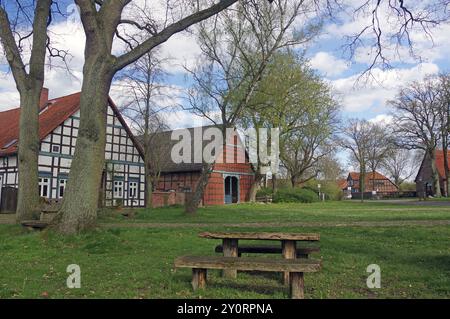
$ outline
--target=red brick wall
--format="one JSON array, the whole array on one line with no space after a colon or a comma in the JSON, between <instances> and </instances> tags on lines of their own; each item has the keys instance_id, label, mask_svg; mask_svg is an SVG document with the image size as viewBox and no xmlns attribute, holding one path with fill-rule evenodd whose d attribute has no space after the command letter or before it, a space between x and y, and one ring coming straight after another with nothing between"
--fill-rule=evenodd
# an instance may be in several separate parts
<instances>
[{"instance_id":1,"label":"red brick wall","mask_svg":"<svg viewBox=\"0 0 450 319\"><path fill-rule=\"evenodd\" d=\"M224 205L224 179L223 174L230 173L239 175L239 186L240 202L246 202L249 198L249 193L253 179L253 171L251 165L246 157L245 152L243 152L243 148L239 149L233 146L227 145L224 154L220 154L218 158L223 157L222 163L216 163L214 166L206 188L203 200L204 205ZM189 187L193 191L197 183L200 173L198 172L184 172L182 173L177 173L163 174L158 184L157 189L163 191L174 190L177 192L182 192L184 188ZM235 138L234 144L239 143ZM227 160L226 154L230 155Z\"/></svg>"},{"instance_id":2,"label":"red brick wall","mask_svg":"<svg viewBox=\"0 0 450 319\"><path fill-rule=\"evenodd\" d=\"M152 195L152 205L154 208L159 207L175 205L175 204L184 205L185 201L185 193L175 192L161 192L155 191Z\"/></svg>"}]
</instances>

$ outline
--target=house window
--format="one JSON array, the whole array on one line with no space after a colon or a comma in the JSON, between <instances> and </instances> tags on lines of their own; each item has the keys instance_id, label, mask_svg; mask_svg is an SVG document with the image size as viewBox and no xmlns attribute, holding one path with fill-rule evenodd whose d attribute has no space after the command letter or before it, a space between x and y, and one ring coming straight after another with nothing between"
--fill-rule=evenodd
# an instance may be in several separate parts
<instances>
[{"instance_id":1,"label":"house window","mask_svg":"<svg viewBox=\"0 0 450 319\"><path fill-rule=\"evenodd\" d=\"M123 198L123 181L114 181L114 191L113 189L114 198Z\"/></svg>"},{"instance_id":2,"label":"house window","mask_svg":"<svg viewBox=\"0 0 450 319\"><path fill-rule=\"evenodd\" d=\"M58 196L59 198L63 198L65 190L65 188L67 183L67 179L63 179L61 178L59 179L58 188Z\"/></svg>"},{"instance_id":3,"label":"house window","mask_svg":"<svg viewBox=\"0 0 450 319\"><path fill-rule=\"evenodd\" d=\"M56 153L60 153L60 146L57 145L53 145L52 148L52 152Z\"/></svg>"},{"instance_id":4,"label":"house window","mask_svg":"<svg viewBox=\"0 0 450 319\"><path fill-rule=\"evenodd\" d=\"M50 182L50 178L45 177L41 177L40 179L39 177L39 195L42 197L47 197L49 196Z\"/></svg>"},{"instance_id":5,"label":"house window","mask_svg":"<svg viewBox=\"0 0 450 319\"><path fill-rule=\"evenodd\" d=\"M138 189L138 183L133 181L130 181L129 184L129 198L135 198L137 197Z\"/></svg>"}]
</instances>

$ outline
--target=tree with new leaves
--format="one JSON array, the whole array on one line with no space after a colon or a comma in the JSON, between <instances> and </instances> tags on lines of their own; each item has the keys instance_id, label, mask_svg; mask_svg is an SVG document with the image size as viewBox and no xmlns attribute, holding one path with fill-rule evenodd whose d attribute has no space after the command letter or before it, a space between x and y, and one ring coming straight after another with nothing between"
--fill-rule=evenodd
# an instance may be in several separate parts
<instances>
[{"instance_id":1,"label":"tree with new leaves","mask_svg":"<svg viewBox=\"0 0 450 319\"><path fill-rule=\"evenodd\" d=\"M395 133L397 137L397 143L402 147L408 149L419 149L424 151L426 157L431 161L431 166L434 194L439 197L441 196L441 191L438 172L436 165L436 150L439 140L440 128L439 113L440 115L439 102L439 92L435 88L436 83L432 78L428 78L421 82L414 82L400 90L396 98L388 103L396 110L393 114L395 126Z\"/></svg>"},{"instance_id":2,"label":"tree with new leaves","mask_svg":"<svg viewBox=\"0 0 450 319\"><path fill-rule=\"evenodd\" d=\"M237 122L243 115L258 85L268 74L267 67L275 53L289 47L307 42L316 35L321 23L314 21L298 29L295 24L299 16L310 10L314 10L313 2L302 0L289 1L285 0L278 0L271 3L258 0L242 1L233 9L222 12L215 17L213 22L200 23L198 33L198 40L202 53L197 66L193 70L187 69L195 82L188 93L188 109L195 114L207 118L214 124L222 128L223 133L226 128L235 126ZM191 201L187 202L186 213L195 213L200 202L213 165L209 163L204 163L204 167L200 178Z\"/></svg>"},{"instance_id":3,"label":"tree with new leaves","mask_svg":"<svg viewBox=\"0 0 450 319\"><path fill-rule=\"evenodd\" d=\"M19 172L18 181L19 188L16 215L18 221L39 218L39 195L37 186L29 186L38 184L39 126L38 122L40 103L40 97L44 81L45 61L47 49L51 56L60 54L56 51L51 51L50 40L47 34L47 29L52 19L52 4L53 0L38 0L36 1L12 1L8 2L0 1L0 42L20 96L20 122L18 146L18 168Z\"/></svg>"},{"instance_id":4,"label":"tree with new leaves","mask_svg":"<svg viewBox=\"0 0 450 319\"><path fill-rule=\"evenodd\" d=\"M254 95L248 105L244 117L241 121L246 128L251 127L280 128L280 157L282 166L287 170L293 186L303 183L315 177L319 160L330 152L331 148L327 146L334 131L337 121L338 104L333 97L330 87L316 75L308 65L306 60L290 51L276 53L267 69L267 76L259 83ZM259 185L261 181L255 178L255 186ZM259 170L262 165L258 162L256 166Z\"/></svg>"}]
</instances>

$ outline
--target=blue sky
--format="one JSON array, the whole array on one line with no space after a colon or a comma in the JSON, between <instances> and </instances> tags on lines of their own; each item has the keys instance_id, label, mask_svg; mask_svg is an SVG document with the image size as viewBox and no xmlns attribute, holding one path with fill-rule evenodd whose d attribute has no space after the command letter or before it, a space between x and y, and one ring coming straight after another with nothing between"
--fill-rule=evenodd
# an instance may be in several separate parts
<instances>
[{"instance_id":1,"label":"blue sky","mask_svg":"<svg viewBox=\"0 0 450 319\"><path fill-rule=\"evenodd\" d=\"M340 13L335 21L327 21L319 37L309 44L305 51L313 68L328 81L341 101L343 118L358 117L375 121L388 120L390 109L387 101L394 98L398 88L414 80L420 80L425 76L449 69L450 45L448 41L450 25L442 25L433 31L433 41L425 37L423 32L413 32L412 37L416 54L422 58L421 62L411 58L406 47L401 47L399 52L386 47L385 54L389 57L395 69L385 70L375 67L372 71L377 81L358 83L357 80L362 71L366 69L371 61L370 45L359 48L353 59L349 60L343 49L346 42L345 37L355 32L368 23L368 17L363 15L356 16ZM84 42L84 36L79 19L72 12L74 7L66 7L73 2L67 0L61 3L61 8L67 11L69 18L58 18L51 27L51 37L57 47L67 48L72 56L69 64L70 72L58 66L58 62L54 60L52 68L47 68L45 84L50 90L50 97L57 97L77 91L81 89ZM167 93L173 97L165 102L169 105L179 103L178 94L186 85L183 64L191 65L198 58L199 50L194 38L186 32L176 35L160 47L161 54L166 57L171 57L171 62L166 65L169 74L168 81L171 86ZM5 59L2 55L0 59L0 111L18 106L19 98L12 76L8 71ZM177 128L205 124L207 122L184 111L175 110L168 115L169 123L173 128ZM125 98L123 93L113 86L111 95L119 105ZM355 7L364 0L348 0ZM114 51L119 52L124 48L116 42ZM371 44L372 39L367 37L364 44Z\"/></svg>"}]
</instances>

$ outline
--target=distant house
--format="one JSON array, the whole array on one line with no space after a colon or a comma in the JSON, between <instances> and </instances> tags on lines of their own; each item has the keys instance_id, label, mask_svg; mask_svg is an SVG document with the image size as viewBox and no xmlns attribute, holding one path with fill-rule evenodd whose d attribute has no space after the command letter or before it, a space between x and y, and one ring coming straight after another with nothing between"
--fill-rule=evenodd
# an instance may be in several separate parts
<instances>
[{"instance_id":1,"label":"distant house","mask_svg":"<svg viewBox=\"0 0 450 319\"><path fill-rule=\"evenodd\" d=\"M215 163L203 196L202 201L202 205L220 205L234 203L245 202L249 200L249 193L254 177L253 167L249 161L245 148L238 134L231 141L227 141L224 154L217 154L216 160L225 154L223 163ZM165 152L165 156L164 165L160 168L161 174L159 181L155 187L155 192L166 192L170 191L181 192L193 192L196 188L203 167L203 163L193 162L196 157L195 136L194 130L201 133L206 127L188 128L191 138L191 162L174 163L171 157L171 148L179 141L170 139L173 131L168 131L157 133L159 143L164 143L170 145L169 151ZM210 141L204 141L198 150L202 151L204 147Z\"/></svg>"},{"instance_id":2,"label":"distant house","mask_svg":"<svg viewBox=\"0 0 450 319\"><path fill-rule=\"evenodd\" d=\"M434 191L432 175L431 170L431 161L428 155L425 155L423 159L417 175L415 179L417 195L420 197L427 196L434 196ZM438 172L441 191L442 194L446 193L444 188L446 184L446 181L444 165L444 154L443 150L436 150L435 154L436 162L436 167ZM448 152L447 157L450 161L450 152Z\"/></svg>"},{"instance_id":3,"label":"distant house","mask_svg":"<svg viewBox=\"0 0 450 319\"><path fill-rule=\"evenodd\" d=\"M395 193L399 192L398 186L393 183L390 179L378 172L373 173L369 172L365 174L364 192L374 193L372 192L389 195ZM353 194L361 192L360 187L360 172L350 172L346 180L347 183L345 189Z\"/></svg>"},{"instance_id":4,"label":"distant house","mask_svg":"<svg viewBox=\"0 0 450 319\"><path fill-rule=\"evenodd\" d=\"M41 94L39 114L39 131L40 143L38 164L39 176L39 185L28 185L39 189L39 196L58 201L63 198L76 145L80 116L80 93L73 94L48 100L48 89L44 88ZM105 116L107 120L106 135L105 164L101 184L101 191L102 205L112 206L120 203L125 206L143 206L145 202L145 178L142 151L114 103L110 98L105 108ZM20 108L0 112L0 210L1 208L3 191L17 194L19 169L18 168L18 145Z\"/></svg>"}]
</instances>

